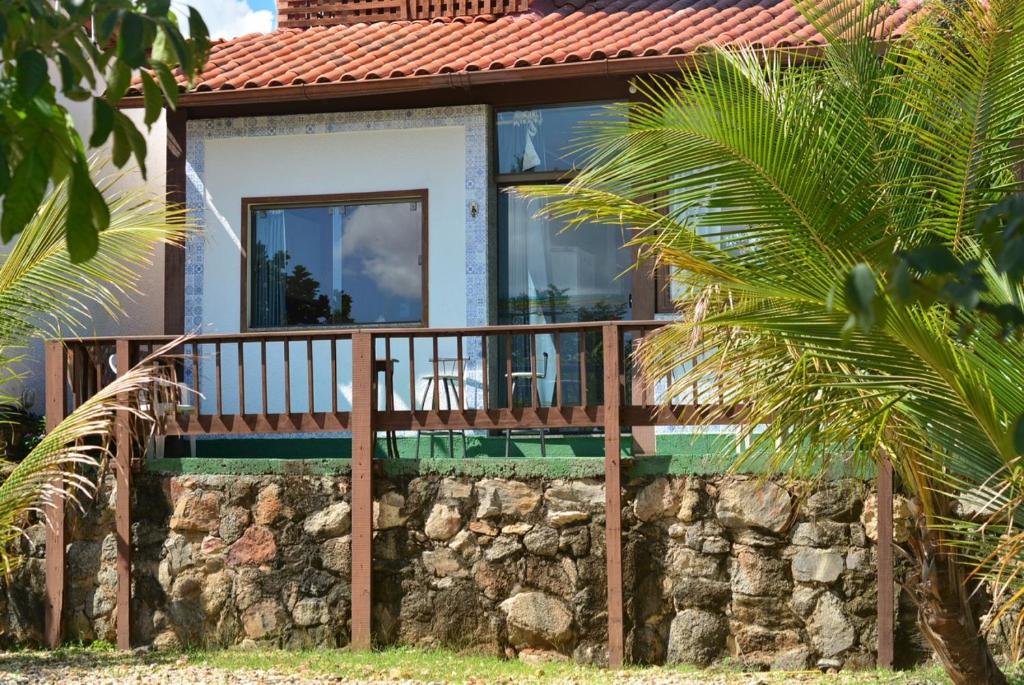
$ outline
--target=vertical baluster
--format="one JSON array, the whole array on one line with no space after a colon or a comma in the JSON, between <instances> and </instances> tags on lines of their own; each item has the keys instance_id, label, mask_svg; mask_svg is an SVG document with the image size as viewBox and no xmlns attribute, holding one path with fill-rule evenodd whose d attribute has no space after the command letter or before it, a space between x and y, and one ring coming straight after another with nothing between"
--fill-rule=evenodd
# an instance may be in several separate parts
<instances>
[{"instance_id":1,"label":"vertical baluster","mask_svg":"<svg viewBox=\"0 0 1024 685\"><path fill-rule=\"evenodd\" d=\"M285 409L285 414L291 414L292 410L291 399L290 366L290 340L284 337L283 342L284 378L284 387Z\"/></svg>"},{"instance_id":2,"label":"vertical baluster","mask_svg":"<svg viewBox=\"0 0 1024 685\"><path fill-rule=\"evenodd\" d=\"M481 361L482 383L482 408L486 411L489 407L489 376L488 353L488 335L481 335Z\"/></svg>"},{"instance_id":3,"label":"vertical baluster","mask_svg":"<svg viewBox=\"0 0 1024 685\"><path fill-rule=\"evenodd\" d=\"M557 330L554 334L555 358L554 368L556 385L555 390L556 392L555 405L561 407L563 402L562 391L561 350L561 335Z\"/></svg>"},{"instance_id":4,"label":"vertical baluster","mask_svg":"<svg viewBox=\"0 0 1024 685\"><path fill-rule=\"evenodd\" d=\"M388 413L394 411L394 406L393 397L394 393L393 384L393 363L391 351L391 336L389 335L384 338L385 350L384 354L385 356L385 409Z\"/></svg>"},{"instance_id":5,"label":"vertical baluster","mask_svg":"<svg viewBox=\"0 0 1024 685\"><path fill-rule=\"evenodd\" d=\"M586 349L586 333L587 329L582 329L578 332L579 354L579 370L580 406L588 406Z\"/></svg>"},{"instance_id":6,"label":"vertical baluster","mask_svg":"<svg viewBox=\"0 0 1024 685\"><path fill-rule=\"evenodd\" d=\"M439 362L438 358L439 352L439 338L435 334L432 338L433 366L433 380L432 407L435 411L439 409L440 401L439 376Z\"/></svg>"},{"instance_id":7,"label":"vertical baluster","mask_svg":"<svg viewBox=\"0 0 1024 685\"><path fill-rule=\"evenodd\" d=\"M337 367L337 349L338 339L330 339L330 356L331 378L331 409L332 413L338 413L338 406Z\"/></svg>"},{"instance_id":8,"label":"vertical baluster","mask_svg":"<svg viewBox=\"0 0 1024 685\"><path fill-rule=\"evenodd\" d=\"M214 342L215 362L215 382L216 404L216 413L219 418L223 415L222 369L222 356L221 341Z\"/></svg>"},{"instance_id":9,"label":"vertical baluster","mask_svg":"<svg viewBox=\"0 0 1024 685\"><path fill-rule=\"evenodd\" d=\"M463 345L463 338L460 334L457 338L457 359L458 391L457 395L458 403L458 407L460 411L464 410L465 381L464 376Z\"/></svg>"},{"instance_id":10,"label":"vertical baluster","mask_svg":"<svg viewBox=\"0 0 1024 685\"><path fill-rule=\"evenodd\" d=\"M507 408L513 408L513 401L512 352L512 333L508 332L505 337L505 379L507 402Z\"/></svg>"},{"instance_id":11,"label":"vertical baluster","mask_svg":"<svg viewBox=\"0 0 1024 685\"><path fill-rule=\"evenodd\" d=\"M189 358L190 367L192 372L192 388L193 392L192 397L198 398L200 395L200 384L198 358L199 358L199 344L191 343L192 354ZM182 403L192 404L191 398L182 398Z\"/></svg>"},{"instance_id":12,"label":"vertical baluster","mask_svg":"<svg viewBox=\"0 0 1024 685\"><path fill-rule=\"evenodd\" d=\"M313 364L313 341L311 337L306 339L307 371L307 389L308 413L312 414L314 411L314 387Z\"/></svg>"},{"instance_id":13,"label":"vertical baluster","mask_svg":"<svg viewBox=\"0 0 1024 685\"><path fill-rule=\"evenodd\" d=\"M416 411L416 383L415 360L415 338L410 335L408 339L409 351L409 377L410 399L410 408Z\"/></svg>"},{"instance_id":14,"label":"vertical baluster","mask_svg":"<svg viewBox=\"0 0 1024 685\"><path fill-rule=\"evenodd\" d=\"M264 416L269 415L268 395L267 360L267 343L265 339L261 339L260 344L260 355L261 361L260 365L261 371L261 407Z\"/></svg>"},{"instance_id":15,"label":"vertical baluster","mask_svg":"<svg viewBox=\"0 0 1024 685\"><path fill-rule=\"evenodd\" d=\"M95 378L94 393L99 391L103 387L102 378L102 349L97 341L93 346L93 354L91 355L93 362L93 371Z\"/></svg>"},{"instance_id":16,"label":"vertical baluster","mask_svg":"<svg viewBox=\"0 0 1024 685\"><path fill-rule=\"evenodd\" d=\"M538 405L538 400L537 357L536 353L537 337L535 333L527 333L527 339L529 346L530 370L531 377L530 380L530 400L531 408L536 409Z\"/></svg>"},{"instance_id":17,"label":"vertical baluster","mask_svg":"<svg viewBox=\"0 0 1024 685\"><path fill-rule=\"evenodd\" d=\"M238 390L239 402L239 415L245 415L245 388L244 365L244 344L243 340L239 340L237 344L238 358L238 378L239 386Z\"/></svg>"}]
</instances>

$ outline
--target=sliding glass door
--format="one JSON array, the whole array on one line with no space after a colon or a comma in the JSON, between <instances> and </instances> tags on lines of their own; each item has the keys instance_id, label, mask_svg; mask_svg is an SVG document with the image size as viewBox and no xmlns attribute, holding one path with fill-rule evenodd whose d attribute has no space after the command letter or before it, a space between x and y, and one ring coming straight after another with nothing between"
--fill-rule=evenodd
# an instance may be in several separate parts
<instances>
[{"instance_id":1,"label":"sliding glass door","mask_svg":"<svg viewBox=\"0 0 1024 685\"><path fill-rule=\"evenodd\" d=\"M501 324L544 324L627 319L633 317L634 251L625 245L628 239L623 227L593 222L570 228L562 221L541 216L545 201L523 197L518 191L524 184L561 183L571 178L581 157L575 152L588 124L609 113L605 104L587 104L499 112L497 118L498 160L498 319ZM559 336L560 354L555 354L555 335L537 337L538 394L542 405L551 404L557 377L561 376L564 404L600 403L603 390L599 377L601 348L599 335L593 334L581 342L577 333ZM529 371L530 350L525 338L512 346L514 371ZM579 354L587 354L588 383L588 398L580 398ZM529 402L528 382L514 390L513 405ZM504 383L497 383L498 392L504 394Z\"/></svg>"}]
</instances>

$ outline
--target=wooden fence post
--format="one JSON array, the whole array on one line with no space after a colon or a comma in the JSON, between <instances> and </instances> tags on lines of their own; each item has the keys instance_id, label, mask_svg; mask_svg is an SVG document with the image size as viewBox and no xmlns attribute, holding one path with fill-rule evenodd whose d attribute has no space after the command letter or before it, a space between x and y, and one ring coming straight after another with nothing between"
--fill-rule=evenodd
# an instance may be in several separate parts
<instances>
[{"instance_id":1,"label":"wooden fence post","mask_svg":"<svg viewBox=\"0 0 1024 685\"><path fill-rule=\"evenodd\" d=\"M615 324L608 324L602 328L604 373L604 425L606 513L606 543L609 667L619 668L623 665L624 647L621 518L620 409L621 402L619 329Z\"/></svg>"},{"instance_id":2,"label":"wooden fence post","mask_svg":"<svg viewBox=\"0 0 1024 685\"><path fill-rule=\"evenodd\" d=\"M46 645L51 648L59 647L62 637L61 620L64 590L65 548L64 531L64 499L62 495L54 497L46 513L50 523L46 528L45 561L44 633ZM67 361L64 347L60 341L46 341L44 350L45 370L45 421L47 433L51 431L64 419L67 410L65 384ZM53 484L62 489L64 483L59 479Z\"/></svg>"},{"instance_id":3,"label":"wooden fence post","mask_svg":"<svg viewBox=\"0 0 1024 685\"><path fill-rule=\"evenodd\" d=\"M893 468L890 460L885 456L879 464L877 483L877 628L878 635L877 656L878 668L891 669L894 662L894 601L893 526Z\"/></svg>"},{"instance_id":4,"label":"wooden fence post","mask_svg":"<svg viewBox=\"0 0 1024 685\"><path fill-rule=\"evenodd\" d=\"M371 649L372 571L372 465L374 446L373 417L376 399L372 393L374 351L371 333L357 332L352 335L352 407L350 418L352 438L352 491L351 648L357 650Z\"/></svg>"},{"instance_id":5,"label":"wooden fence post","mask_svg":"<svg viewBox=\"0 0 1024 685\"><path fill-rule=\"evenodd\" d=\"M116 494L115 505L115 517L117 548L116 568L117 572L116 621L117 648L124 650L131 650L131 491L132 487L131 468L132 439L130 425L131 414L126 408L117 412L115 427L116 450L115 461ZM119 338L116 342L116 356L117 376L121 377L129 372L131 365L129 340ZM128 402L130 398L122 394L118 401L123 404Z\"/></svg>"},{"instance_id":6,"label":"wooden fence post","mask_svg":"<svg viewBox=\"0 0 1024 685\"><path fill-rule=\"evenodd\" d=\"M631 427L632 445L632 456L652 455L656 454L656 429L653 424L648 426L635 426ZM634 357L632 365L632 405L649 406L653 404L653 394L651 386L646 382L641 370ZM633 341L634 353L640 346L643 338L638 338Z\"/></svg>"}]
</instances>

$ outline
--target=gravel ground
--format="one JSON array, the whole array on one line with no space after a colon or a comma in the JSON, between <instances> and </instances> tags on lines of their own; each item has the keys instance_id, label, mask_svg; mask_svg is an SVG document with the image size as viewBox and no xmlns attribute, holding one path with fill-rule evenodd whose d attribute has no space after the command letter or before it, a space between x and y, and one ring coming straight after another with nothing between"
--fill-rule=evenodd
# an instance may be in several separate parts
<instances>
[{"instance_id":1,"label":"gravel ground","mask_svg":"<svg viewBox=\"0 0 1024 685\"><path fill-rule=\"evenodd\" d=\"M0 654L0 685L148 685L168 683L183 683L189 685L318 685L388 683L388 685L465 683L469 685L523 685L531 682L582 685L603 682L619 685L779 685L783 683L800 683L804 685L937 685L947 682L931 673L884 675L873 673L825 675L813 673L765 674L685 672L654 668L613 673L591 669L566 672L545 672L542 665L529 675L482 676L472 673L460 674L457 665L444 680L417 679L410 669L396 667L380 669L365 665L353 665L326 675L322 672L312 672L299 661L285 670L258 670L210 666L187 657L133 657L110 653L79 652L24 652Z\"/></svg>"}]
</instances>

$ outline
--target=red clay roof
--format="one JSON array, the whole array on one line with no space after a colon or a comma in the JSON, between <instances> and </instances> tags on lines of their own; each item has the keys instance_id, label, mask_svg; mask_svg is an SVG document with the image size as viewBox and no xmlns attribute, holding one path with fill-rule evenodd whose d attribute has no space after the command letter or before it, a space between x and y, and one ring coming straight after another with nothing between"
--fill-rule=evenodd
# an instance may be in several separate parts
<instances>
[{"instance_id":1,"label":"red clay roof","mask_svg":"<svg viewBox=\"0 0 1024 685\"><path fill-rule=\"evenodd\" d=\"M265 34L251 34L215 44L207 66L195 89L200 92L326 84L499 70L642 57L682 56L712 44L781 47L821 44L823 38L802 19L792 0L575 0L576 6L557 0L533 0L529 12L512 15L414 21L398 21L280 30ZM921 0L898 0L885 21L885 30L898 34L911 14L921 5Z\"/></svg>"}]
</instances>

